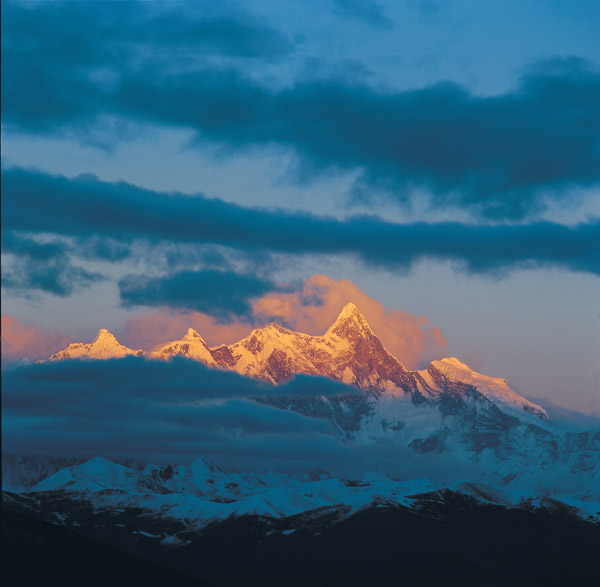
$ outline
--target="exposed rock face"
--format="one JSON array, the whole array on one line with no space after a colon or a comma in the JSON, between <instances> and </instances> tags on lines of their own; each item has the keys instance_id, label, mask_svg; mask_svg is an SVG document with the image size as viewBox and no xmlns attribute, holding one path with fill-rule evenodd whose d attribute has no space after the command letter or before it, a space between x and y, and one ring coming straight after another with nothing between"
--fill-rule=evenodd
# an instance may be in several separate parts
<instances>
[{"instance_id":1,"label":"exposed rock face","mask_svg":"<svg viewBox=\"0 0 600 587\"><path fill-rule=\"evenodd\" d=\"M275 383L280 383L298 373L323 376L375 392L381 392L385 390L412 393L416 391L416 380L396 358L387 351L354 304L347 304L335 322L322 336L312 336L291 331L276 324L255 330L247 337L229 347L235 362L233 369L244 375L257 377Z\"/></svg>"}]
</instances>

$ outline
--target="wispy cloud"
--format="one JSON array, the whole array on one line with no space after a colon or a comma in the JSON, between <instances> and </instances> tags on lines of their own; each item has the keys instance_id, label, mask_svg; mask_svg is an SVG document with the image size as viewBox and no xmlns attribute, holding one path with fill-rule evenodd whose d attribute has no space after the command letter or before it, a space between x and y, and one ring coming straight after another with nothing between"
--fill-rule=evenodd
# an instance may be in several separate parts
<instances>
[{"instance_id":1,"label":"wispy cloud","mask_svg":"<svg viewBox=\"0 0 600 587\"><path fill-rule=\"evenodd\" d=\"M8 293L29 297L38 293L48 293L63 297L71 294L78 289L88 287L104 279L103 275L97 272L92 272L73 264L69 252L70 247L61 242L49 242L41 243L10 231L4 230L2 234L2 251L11 255L3 259L2 285Z\"/></svg>"}]
</instances>

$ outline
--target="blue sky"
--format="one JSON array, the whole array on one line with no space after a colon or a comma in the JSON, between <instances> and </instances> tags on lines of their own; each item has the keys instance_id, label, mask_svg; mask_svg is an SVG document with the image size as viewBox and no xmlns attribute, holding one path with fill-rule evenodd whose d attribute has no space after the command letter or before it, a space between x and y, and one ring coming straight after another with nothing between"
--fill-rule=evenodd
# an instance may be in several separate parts
<instances>
[{"instance_id":1,"label":"blue sky","mask_svg":"<svg viewBox=\"0 0 600 587\"><path fill-rule=\"evenodd\" d=\"M584 411L600 413L600 287L600 50L598 10L588 1L457 2L411 1L383 3L332 0L327 2L174 3L34 2L4 4L2 24L3 314L51 333L60 331L72 340L89 340L101 326L125 336L126 320L163 307L207 313L219 320L256 322L250 303L258 296L292 291L312 274L323 273L336 280L348 279L386 307L426 316L448 341L444 355L456 355L487 374L505 377L518 392Z\"/></svg>"}]
</instances>

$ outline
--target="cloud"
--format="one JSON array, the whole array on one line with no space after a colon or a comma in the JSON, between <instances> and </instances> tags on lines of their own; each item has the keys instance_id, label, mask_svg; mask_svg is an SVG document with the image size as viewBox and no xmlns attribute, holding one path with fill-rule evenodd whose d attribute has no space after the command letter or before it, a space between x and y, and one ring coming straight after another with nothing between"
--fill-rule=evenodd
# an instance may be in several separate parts
<instances>
[{"instance_id":1,"label":"cloud","mask_svg":"<svg viewBox=\"0 0 600 587\"><path fill-rule=\"evenodd\" d=\"M10 258L3 258L2 286L7 290L18 295L30 296L35 292L43 292L63 297L69 295L77 289L89 287L93 284L104 279L100 273L88 271L84 268L73 265L69 256L69 247L60 242L52 242L40 243L30 238L24 237L13 232L3 230L2 237L2 249L4 253L10 254Z\"/></svg>"},{"instance_id":2,"label":"cloud","mask_svg":"<svg viewBox=\"0 0 600 587\"><path fill-rule=\"evenodd\" d=\"M277 467L295 470L326 469L334 473L356 474L377 468L404 477L427 476L446 479L476 473L476 468L457 465L449 455L417 455L396 443L384 441L365 446L343 441L327 418L315 418L275 407L264 401L265 397L291 396L312 401L318 396L340 401L359 401L364 397L360 391L322 378L299 377L284 385L275 387L228 372L210 369L190 360L148 361L139 357L101 362L71 361L41 364L4 370L3 375L3 451L12 453L86 457L97 456L171 463L188 463L200 457L207 457L226 467L261 470ZM251 400L256 395L264 397L261 403Z\"/></svg>"},{"instance_id":3,"label":"cloud","mask_svg":"<svg viewBox=\"0 0 600 587\"><path fill-rule=\"evenodd\" d=\"M380 302L370 297L349 280L335 281L324 275L313 275L305 280L299 290L291 292L271 292L253 301L253 308L255 316L270 320L278 321L290 328L310 334L322 334L333 322L344 305L349 302L355 303L366 318L375 333L381 340L386 348L410 369L419 367L435 358L439 358L447 343L439 329L431 325L426 316L417 317L402 310L386 310Z\"/></svg>"},{"instance_id":4,"label":"cloud","mask_svg":"<svg viewBox=\"0 0 600 587\"><path fill-rule=\"evenodd\" d=\"M249 317L241 316L226 322L196 311L187 311L168 309L161 309L148 314L128 318L123 328L121 337L126 344L138 348L148 349L157 344L173 340L179 340L186 333L188 328L192 328L199 332L207 343L212 346L235 342L246 336L253 328L254 324Z\"/></svg>"},{"instance_id":5,"label":"cloud","mask_svg":"<svg viewBox=\"0 0 600 587\"><path fill-rule=\"evenodd\" d=\"M375 28L382 30L389 30L394 27L392 22L384 13L382 8L378 3L368 0L334 0L334 11L345 18L357 20Z\"/></svg>"},{"instance_id":6,"label":"cloud","mask_svg":"<svg viewBox=\"0 0 600 587\"><path fill-rule=\"evenodd\" d=\"M217 59L264 59L275 62L289 53L292 47L285 35L242 9L231 5L226 10L208 9L198 4L189 4L183 9L180 3L152 4L134 2L107 4L68 2L46 3L10 3L3 12L6 25L2 37L3 54L7 57L3 70L3 96L7 107L3 112L3 123L11 123L34 132L51 132L59 126L74 123L86 127L99 112L116 105L105 92L117 84L122 76L140 69L143 64L154 69L155 73L195 70Z\"/></svg>"},{"instance_id":7,"label":"cloud","mask_svg":"<svg viewBox=\"0 0 600 587\"><path fill-rule=\"evenodd\" d=\"M123 303L127 306L141 305L148 306L163 306L193 310L210 314L217 318L227 318L233 315L245 315L250 313L250 299L261 295L274 288L273 284L265 280L249 275L238 274L231 272L212 270L201 270L199 271L183 271L164 277L153 278L137 275L129 275L119 281L120 296Z\"/></svg>"},{"instance_id":8,"label":"cloud","mask_svg":"<svg viewBox=\"0 0 600 587\"><path fill-rule=\"evenodd\" d=\"M260 58L276 61L290 53L293 48L286 36L259 19L238 7L229 5L222 13L207 14L197 7L190 10L189 6L184 10L180 7L156 13L150 12L150 18L138 20L132 34L141 42L154 47L161 46L174 52L184 51L197 58L206 55L212 55L243 58Z\"/></svg>"},{"instance_id":9,"label":"cloud","mask_svg":"<svg viewBox=\"0 0 600 587\"><path fill-rule=\"evenodd\" d=\"M299 285L280 284L258 296L236 297L241 295L236 275L218 276L214 279L228 279L229 286L215 280L204 292L199 285L192 287L189 281L183 281L182 289L190 295L176 299L174 303L170 303L171 295L162 288L161 281L157 280L158 293L151 287L146 288L143 282L139 285L140 296L148 300L148 305L162 306L157 310L148 314L129 317L120 330L119 339L132 348L149 349L158 344L180 339L190 327L198 331L210 346L233 343L248 335L253 328L262 327L274 321L295 330L314 335L322 335L333 322L345 304L351 301L357 304L384 345L410 369L421 367L433 359L441 356L447 343L439 329L431 324L426 316L415 316L399 309L386 310L381 303L367 295L349 280L335 281L324 275L311 275ZM67 338L62 334L40 331L37 351L32 353L33 326L27 332L29 338L22 336L25 332L16 319L7 317L6 329L19 327L12 335L7 332L6 336L16 337L14 342L5 341L12 361L27 357L31 359L45 359L68 344ZM239 291L229 298L226 291L237 286ZM205 282L214 278L208 272L199 277ZM45 336L53 350L47 352L48 344L41 342ZM206 313L193 309L206 305ZM25 342L17 344L22 337Z\"/></svg>"},{"instance_id":10,"label":"cloud","mask_svg":"<svg viewBox=\"0 0 600 587\"><path fill-rule=\"evenodd\" d=\"M579 432L587 430L600 429L600 412L596 413L584 413L579 411L568 409L558 405L547 398L529 397L528 399L539 405L545 409L553 426L566 430Z\"/></svg>"},{"instance_id":11,"label":"cloud","mask_svg":"<svg viewBox=\"0 0 600 587\"><path fill-rule=\"evenodd\" d=\"M31 325L24 327L16 317L2 315L1 321L2 339L1 349L2 353L2 364L6 365L24 359L33 361L47 358L67 345L69 341L65 334L57 333L50 333L37 326Z\"/></svg>"},{"instance_id":12,"label":"cloud","mask_svg":"<svg viewBox=\"0 0 600 587\"><path fill-rule=\"evenodd\" d=\"M422 259L453 262L472 273L501 274L518 267L551 267L600 274L600 221L596 220L570 227L549 222L509 225L504 224L486 225L461 224L456 222L399 224L387 222L372 216L357 216L344 221L310 214L250 208L198 195L190 196L141 189L130 184L102 182L86 177L71 179L14 167L2 173L3 209L3 226L7 229L81 237L100 237L125 242L143 238L157 244L165 241L201 244L211 243L248 252L264 253L352 255L369 265L392 270L406 269Z\"/></svg>"},{"instance_id":13,"label":"cloud","mask_svg":"<svg viewBox=\"0 0 600 587\"><path fill-rule=\"evenodd\" d=\"M233 372L207 367L200 362L175 356L169 361L152 360L139 357L127 357L121 359L56 361L16 367L4 372L8 386L7 393L3 398L3 406L21 413L20 410L39 416L71 409L86 412L85 406L77 406L75 400L80 395L96 402L99 389L105 389L106 408L111 410L110 404L123 396L134 402L145 401L159 405L165 402L175 405L187 406L208 400L226 400L274 395L281 396L292 394L296 396L309 395L333 396L342 394L355 395L362 393L355 388L322 377L300 376L279 386L275 386Z\"/></svg>"},{"instance_id":14,"label":"cloud","mask_svg":"<svg viewBox=\"0 0 600 587\"><path fill-rule=\"evenodd\" d=\"M128 358L103 362L73 361L40 364L6 370L3 374L4 389L2 399L5 449L17 452L44 448L58 453L87 451L113 455L124 449L130 456L138 452L146 454L172 452L180 457L214 451L217 444L232 445L240 435L249 436L249 443L285 436L290 441L332 435L332 426L325 420L311 418L250 400L252 396L291 393L295 395L356 395L359 391L326 379L305 377L277 388L233 373L207 368L198 362L177 358L167 362ZM296 452L306 450L296 446Z\"/></svg>"},{"instance_id":15,"label":"cloud","mask_svg":"<svg viewBox=\"0 0 600 587\"><path fill-rule=\"evenodd\" d=\"M433 203L440 206L458 206L492 218L523 219L541 209L548 198L563 198L570 188L593 186L600 182L600 155L596 146L600 132L600 73L576 57L543 63L525 73L515 88L504 94L482 98L451 82L415 90L382 89L338 80L297 81L278 89L268 89L247 77L248 68L223 59L223 55L280 56L291 49L282 35L247 16L197 15L193 12L111 4L85 8L69 3L42 3L34 8L14 3L5 10L3 77L3 123L28 132L62 133L67 130L88 141L90 128L105 116L143 124L148 122L194 130L199 144L208 141L232 150L277 145L294 151L311 174L331 168L361 172L353 194L368 201L373 192L382 191L401 201L410 200L413 187L423 187L432 192ZM337 2L345 12L382 26L387 21L375 5L350 2Z\"/></svg>"}]
</instances>

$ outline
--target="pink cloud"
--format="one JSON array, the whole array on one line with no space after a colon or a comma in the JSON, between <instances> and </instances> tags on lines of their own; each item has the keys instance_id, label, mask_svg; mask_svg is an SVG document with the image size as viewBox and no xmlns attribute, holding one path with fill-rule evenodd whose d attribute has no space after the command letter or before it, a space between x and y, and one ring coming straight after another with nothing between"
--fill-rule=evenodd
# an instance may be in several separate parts
<instances>
[{"instance_id":1,"label":"pink cloud","mask_svg":"<svg viewBox=\"0 0 600 587\"><path fill-rule=\"evenodd\" d=\"M50 333L37 326L31 325L26 328L14 317L3 315L1 318L2 340L1 348L2 364L9 364L25 358L31 361L46 359L69 344L69 340L67 336L61 333Z\"/></svg>"},{"instance_id":2,"label":"pink cloud","mask_svg":"<svg viewBox=\"0 0 600 587\"><path fill-rule=\"evenodd\" d=\"M139 348L148 349L159 343L179 339L186 333L188 328L193 328L203 337L209 346L215 346L234 342L246 336L254 326L248 322L236 321L225 324L217 322L213 317L199 312L182 312L167 310L160 310L148 314L128 319L122 333L123 343L133 348Z\"/></svg>"},{"instance_id":3,"label":"pink cloud","mask_svg":"<svg viewBox=\"0 0 600 587\"><path fill-rule=\"evenodd\" d=\"M380 302L370 297L349 280L336 281L324 275L313 275L304 281L300 290L289 293L271 293L252 301L253 315L252 321L236 321L226 324L219 323L213 318L203 313L162 310L128 320L123 331L124 343L133 348L150 348L156 344L181 338L190 326L198 331L210 346L232 343L247 335L252 328L262 326L272 321L280 322L290 328L309 334L318 335L324 333L333 322L345 304L351 301L357 305L387 349L410 369L421 367L431 360L442 356L447 343L439 329L431 324L427 317L414 315L401 310L386 310Z\"/></svg>"},{"instance_id":4,"label":"pink cloud","mask_svg":"<svg viewBox=\"0 0 600 587\"><path fill-rule=\"evenodd\" d=\"M248 335L251 329L275 321L295 330L314 335L322 334L333 322L345 304L351 302L356 304L386 348L410 369L421 367L434 358L440 358L447 343L439 329L431 324L427 317L414 315L401 310L386 310L380 302L370 297L349 280L336 281L324 275L313 275L306 279L299 290L288 293L270 293L254 300L252 304L253 314L251 321L239 320L224 324L203 313L178 311L165 309L128 319L119 333L119 340L131 348L149 349L159 343L180 339L190 327L198 331L210 346L232 343ZM25 358L32 360L44 359L68 345L69 340L64 334L47 332L34 326L23 327L15 317L2 316L2 360L6 363Z\"/></svg>"},{"instance_id":5,"label":"pink cloud","mask_svg":"<svg viewBox=\"0 0 600 587\"><path fill-rule=\"evenodd\" d=\"M290 293L270 293L254 301L253 308L256 318L263 322L273 320L285 323L288 327L310 334L322 334L333 322L344 305L349 302L356 304L386 348L410 369L420 367L435 358L440 358L447 343L440 330L431 324L426 316L415 316L402 310L386 310L380 302L370 297L349 280L336 281L324 275L313 275L303 282L301 290Z\"/></svg>"}]
</instances>

